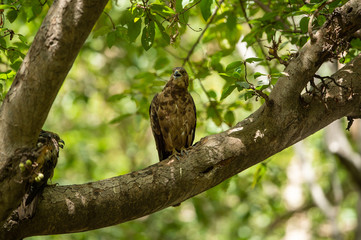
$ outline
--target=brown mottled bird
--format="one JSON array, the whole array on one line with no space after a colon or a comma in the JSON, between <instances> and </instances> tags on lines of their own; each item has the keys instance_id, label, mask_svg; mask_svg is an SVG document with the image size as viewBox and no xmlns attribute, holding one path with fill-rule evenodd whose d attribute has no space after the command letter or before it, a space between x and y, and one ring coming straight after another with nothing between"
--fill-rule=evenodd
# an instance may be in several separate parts
<instances>
[{"instance_id":1,"label":"brown mottled bird","mask_svg":"<svg viewBox=\"0 0 361 240\"><path fill-rule=\"evenodd\" d=\"M32 217L35 213L39 197L42 193L44 189L47 185L48 179L51 179L53 175L55 167L57 163L60 148L63 148L64 142L56 133L41 130L36 147L29 152L25 153L22 157L21 165L19 166L24 176L26 175L29 180L27 188L26 193L22 202L18 209L19 218L20 220Z\"/></svg>"},{"instance_id":2,"label":"brown mottled bird","mask_svg":"<svg viewBox=\"0 0 361 240\"><path fill-rule=\"evenodd\" d=\"M185 69L180 67L174 68L170 79L161 92L155 95L151 103L149 111L152 131L154 136L158 152L159 160L162 161L172 155L182 154L186 148L192 146L195 134L196 122L196 108L192 97L188 91L188 86L189 80L188 75Z\"/></svg>"}]
</instances>

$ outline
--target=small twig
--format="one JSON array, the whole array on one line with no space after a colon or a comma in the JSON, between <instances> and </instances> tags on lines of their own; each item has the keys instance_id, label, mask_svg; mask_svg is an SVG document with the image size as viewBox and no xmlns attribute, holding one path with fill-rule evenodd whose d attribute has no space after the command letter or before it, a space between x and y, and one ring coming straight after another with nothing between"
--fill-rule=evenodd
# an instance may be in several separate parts
<instances>
[{"instance_id":1,"label":"small twig","mask_svg":"<svg viewBox=\"0 0 361 240\"><path fill-rule=\"evenodd\" d=\"M186 57L183 62L182 66L183 66L188 62L196 47L199 43L203 36L206 30L207 30L214 19L219 9L219 7L223 2L225 0L220 0L213 13L210 18L209 18L205 27L188 53Z\"/></svg>"},{"instance_id":2,"label":"small twig","mask_svg":"<svg viewBox=\"0 0 361 240\"><path fill-rule=\"evenodd\" d=\"M350 129L353 123L355 118L351 116L347 116L347 120L348 122L346 130L349 131L350 131Z\"/></svg>"},{"instance_id":3,"label":"small twig","mask_svg":"<svg viewBox=\"0 0 361 240\"><path fill-rule=\"evenodd\" d=\"M197 30L190 26L190 24L186 24L189 28L195 32L201 32L202 30L202 28L200 28Z\"/></svg>"},{"instance_id":4,"label":"small twig","mask_svg":"<svg viewBox=\"0 0 361 240\"><path fill-rule=\"evenodd\" d=\"M39 0L40 5L43 6L47 3L47 0L44 1L44 3L41 2L41 0Z\"/></svg>"},{"instance_id":5,"label":"small twig","mask_svg":"<svg viewBox=\"0 0 361 240\"><path fill-rule=\"evenodd\" d=\"M285 66L289 65L288 64L288 62L282 59L278 54L278 49L279 45L281 42L281 38L278 39L278 42L275 41L273 37L272 40L272 47L265 47L269 48L269 54L274 57L267 56L267 60L271 60L276 59L282 64Z\"/></svg>"},{"instance_id":6,"label":"small twig","mask_svg":"<svg viewBox=\"0 0 361 240\"><path fill-rule=\"evenodd\" d=\"M341 85L338 83L337 82L333 77L327 76L323 77L315 74L314 77L319 79L321 80L323 84L325 84L324 81L324 79L329 79L337 86L345 89L349 89L348 88L342 85Z\"/></svg>"},{"instance_id":7,"label":"small twig","mask_svg":"<svg viewBox=\"0 0 361 240\"><path fill-rule=\"evenodd\" d=\"M244 62L245 70L245 80L249 85L249 89L253 90L256 94L256 95L261 97L265 100L267 105L269 106L269 99L268 95L267 95L260 90L257 90L253 84L248 81L247 76L247 67L246 62Z\"/></svg>"},{"instance_id":8,"label":"small twig","mask_svg":"<svg viewBox=\"0 0 361 240\"><path fill-rule=\"evenodd\" d=\"M177 13L172 16L168 18L161 16L163 15L157 14L160 16L165 20L162 23L165 21L167 21L171 23L172 24L176 21L174 20L179 20L179 16L182 15L189 10L194 7L202 1L200 0L199 0L189 7L185 9L179 13Z\"/></svg>"},{"instance_id":9,"label":"small twig","mask_svg":"<svg viewBox=\"0 0 361 240\"><path fill-rule=\"evenodd\" d=\"M103 11L103 12L110 20L112 24L113 28L114 31L116 28L114 23L111 17L107 12Z\"/></svg>"},{"instance_id":10,"label":"small twig","mask_svg":"<svg viewBox=\"0 0 361 240\"><path fill-rule=\"evenodd\" d=\"M240 0L240 4L243 14L248 25L251 30L253 27L249 22L250 22L250 21L246 12L246 10L243 4L243 0Z\"/></svg>"}]
</instances>

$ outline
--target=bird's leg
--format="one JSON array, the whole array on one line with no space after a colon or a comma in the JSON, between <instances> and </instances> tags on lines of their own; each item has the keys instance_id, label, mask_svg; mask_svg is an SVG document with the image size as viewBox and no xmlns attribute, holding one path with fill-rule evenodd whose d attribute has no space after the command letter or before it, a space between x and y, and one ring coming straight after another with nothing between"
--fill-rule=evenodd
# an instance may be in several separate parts
<instances>
[{"instance_id":1,"label":"bird's leg","mask_svg":"<svg viewBox=\"0 0 361 240\"><path fill-rule=\"evenodd\" d=\"M187 148L183 147L181 148L180 153L181 156L188 155L188 151L193 147L191 146Z\"/></svg>"},{"instance_id":2,"label":"bird's leg","mask_svg":"<svg viewBox=\"0 0 361 240\"><path fill-rule=\"evenodd\" d=\"M172 151L172 156L174 156L177 160L181 160L180 159L178 155L183 155L179 153L178 153L176 149L174 147Z\"/></svg>"}]
</instances>

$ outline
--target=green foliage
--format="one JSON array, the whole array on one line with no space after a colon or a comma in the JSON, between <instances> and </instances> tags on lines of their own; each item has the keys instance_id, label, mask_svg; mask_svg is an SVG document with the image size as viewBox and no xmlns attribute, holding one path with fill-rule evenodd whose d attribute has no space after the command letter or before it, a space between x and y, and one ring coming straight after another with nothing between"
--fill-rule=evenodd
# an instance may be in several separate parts
<instances>
[{"instance_id":1,"label":"green foliage","mask_svg":"<svg viewBox=\"0 0 361 240\"><path fill-rule=\"evenodd\" d=\"M201 10L202 16L205 21L209 20L208 19L211 15L211 6L213 1L211 0L205 0L201 1L199 5Z\"/></svg>"},{"instance_id":2,"label":"green foliage","mask_svg":"<svg viewBox=\"0 0 361 240\"><path fill-rule=\"evenodd\" d=\"M43 17L45 13L43 9L47 10L52 1L46 1L46 4L42 4L37 1L22 0L16 1L9 1L3 1L0 5L0 64L1 62L0 71L0 95L0 103L2 102L10 85L15 77L15 73L19 68L29 48L29 39L34 37L34 33L37 31L41 18L36 21L36 17L40 16ZM26 24L33 31L26 34L21 33L16 29L20 26Z\"/></svg>"},{"instance_id":3,"label":"green foliage","mask_svg":"<svg viewBox=\"0 0 361 240\"><path fill-rule=\"evenodd\" d=\"M55 172L53 183L68 184L81 183L103 179L143 168L157 162L157 155L152 135L149 129L148 107L154 95L162 89L169 77L173 67L185 65L190 77L190 90L196 104L198 120L195 141L207 135L224 131L246 117L262 103L263 99L256 95L255 88L267 94L282 74L284 67L277 59L269 60L275 50L283 61L287 61L308 41L308 24L310 17L324 1L313 0L308 4L300 0L257 1L270 9L266 11L253 1L225 1L220 5L213 0L169 1L134 0L109 2L78 57L55 102L44 128L58 133L66 143ZM287 175L288 165L295 158L291 148L273 157L271 161L254 167L208 191L187 201L177 208L170 208L147 217L113 227L89 232L57 236L35 237L30 239L242 239L283 239L286 231L284 216L293 211L285 202L286 189L290 176ZM1 15L0 30L0 101L4 98L52 1L9 0L0 5ZM318 159L315 168L318 172L325 191L332 189L330 168L338 164L329 161L321 142L322 134L316 134L309 140L307 148ZM304 210L310 221L312 234L318 236L327 221L320 210L314 207L308 191L303 187L304 205L312 210ZM339 207L346 217L356 213L354 206L357 200L349 183L349 177L343 168L338 173L345 188L344 205ZM332 11L347 1L337 0L323 8L312 23L313 30L320 28ZM340 61L348 62L361 51L360 39L351 40L351 48ZM345 217L345 226L354 226L355 220ZM353 234L349 229L344 231L345 238L351 239ZM210 20L216 10L216 15Z\"/></svg>"}]
</instances>

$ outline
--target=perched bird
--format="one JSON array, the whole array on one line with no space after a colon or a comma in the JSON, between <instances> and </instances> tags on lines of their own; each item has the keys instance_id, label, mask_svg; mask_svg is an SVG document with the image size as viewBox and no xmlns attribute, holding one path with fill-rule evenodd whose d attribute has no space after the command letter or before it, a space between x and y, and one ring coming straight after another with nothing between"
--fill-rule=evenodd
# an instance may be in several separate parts
<instances>
[{"instance_id":1,"label":"perched bird","mask_svg":"<svg viewBox=\"0 0 361 240\"><path fill-rule=\"evenodd\" d=\"M47 185L48 179L51 179L53 175L55 167L57 163L60 148L63 148L64 142L57 134L47 131L41 130L36 147L30 152L23 157L24 161L20 164L23 173L29 176L29 182L26 193L24 197L23 201L18 209L19 217L21 219L31 218L35 214L38 198L42 193L44 189Z\"/></svg>"},{"instance_id":2,"label":"perched bird","mask_svg":"<svg viewBox=\"0 0 361 240\"><path fill-rule=\"evenodd\" d=\"M186 148L192 146L195 134L196 122L196 108L192 97L188 91L189 78L185 69L180 67L175 67L169 80L161 92L155 95L151 103L149 111L152 131L154 136L158 152L159 160L161 161L174 154L177 159L177 154L183 154Z\"/></svg>"}]
</instances>

